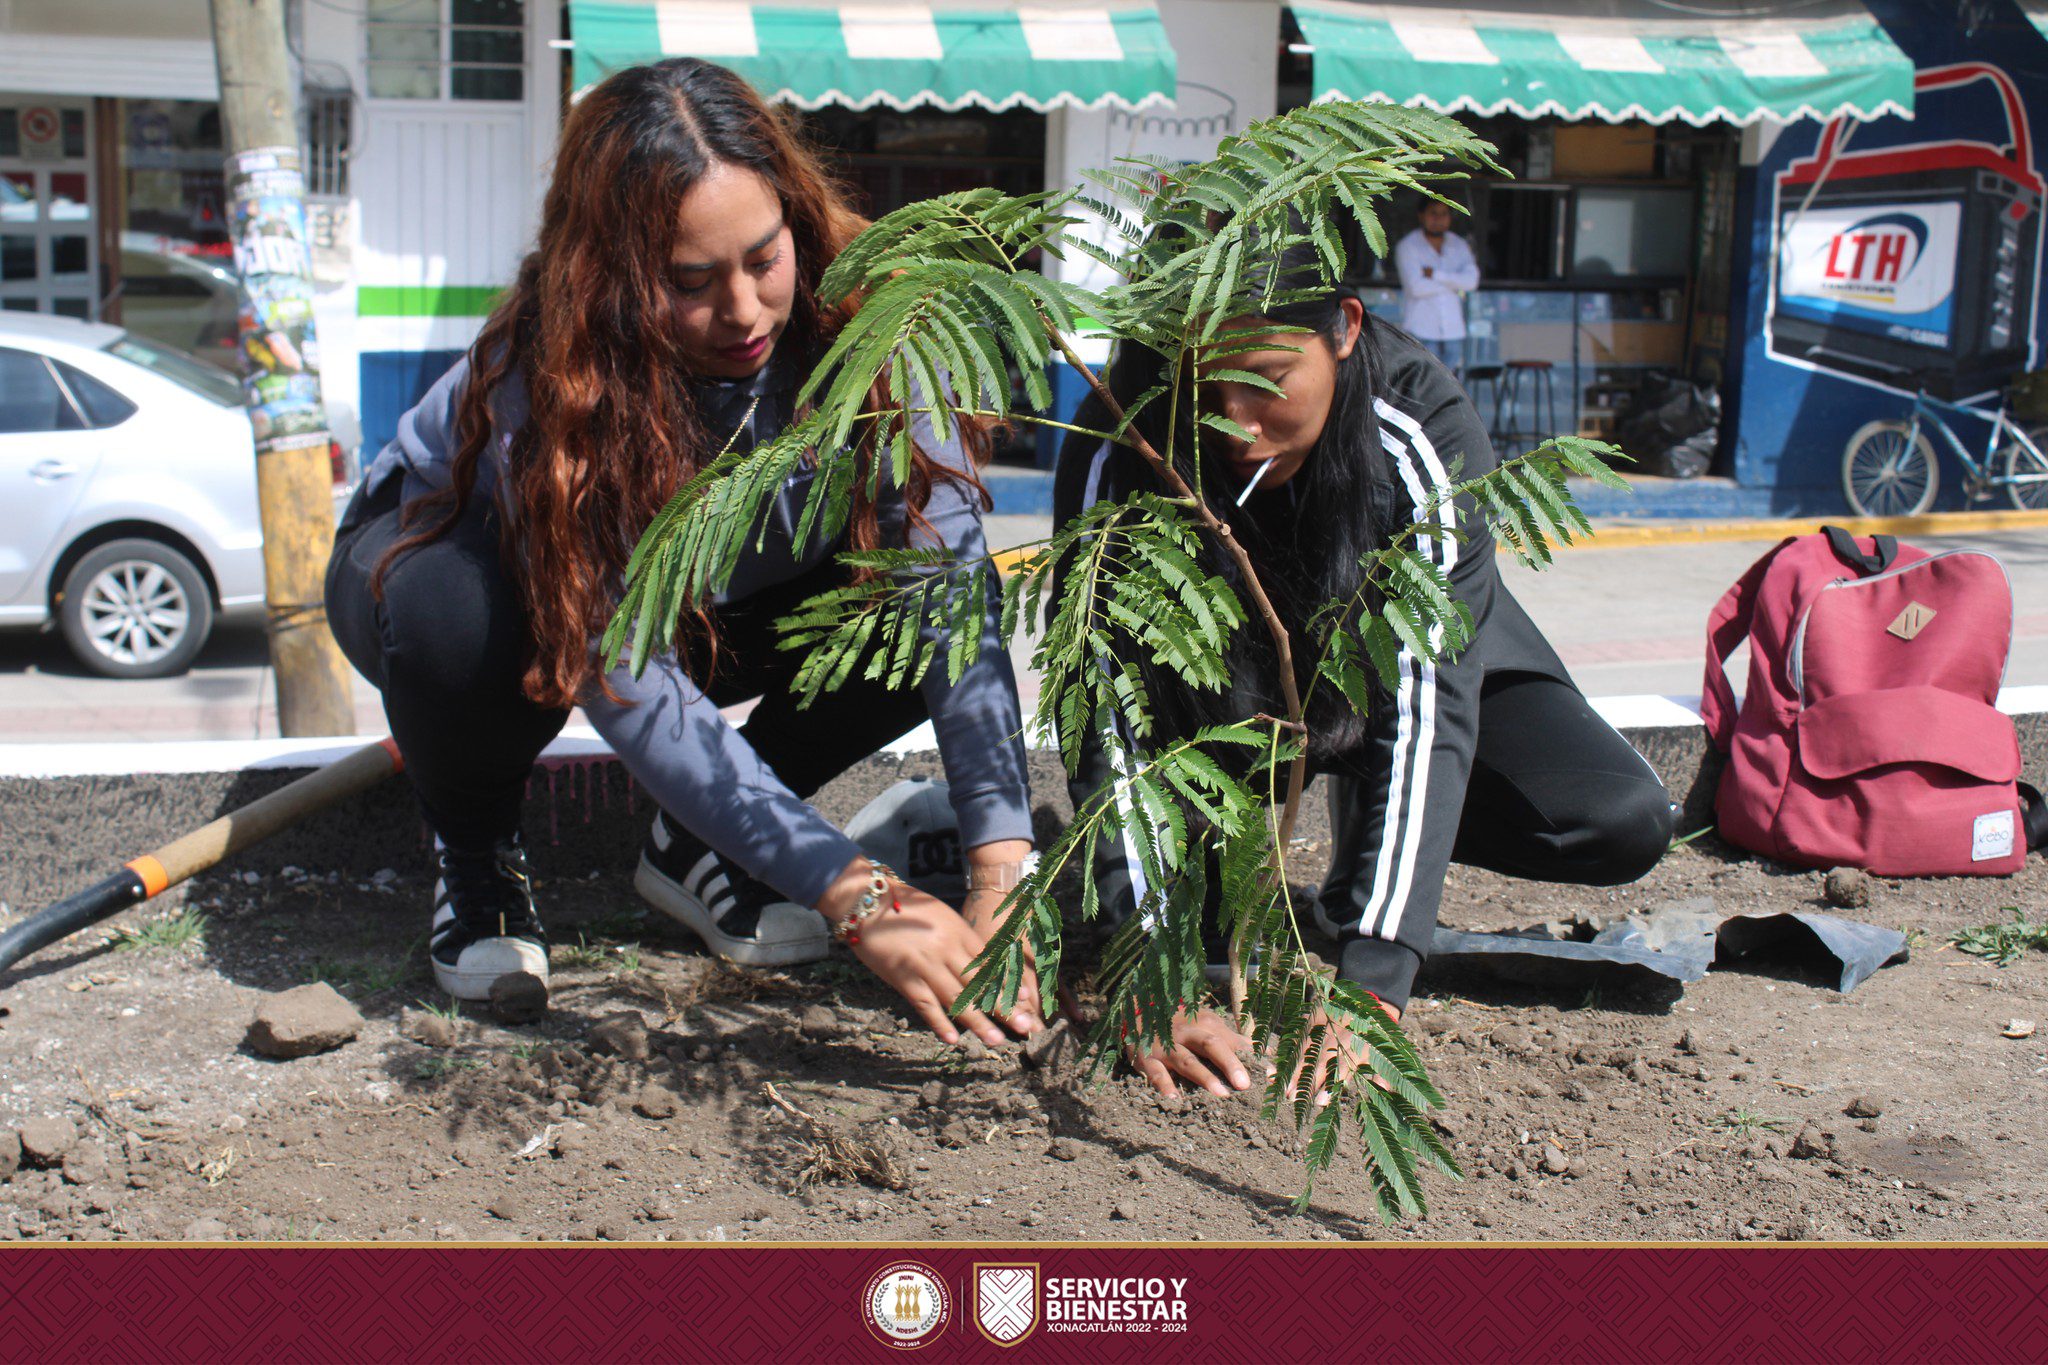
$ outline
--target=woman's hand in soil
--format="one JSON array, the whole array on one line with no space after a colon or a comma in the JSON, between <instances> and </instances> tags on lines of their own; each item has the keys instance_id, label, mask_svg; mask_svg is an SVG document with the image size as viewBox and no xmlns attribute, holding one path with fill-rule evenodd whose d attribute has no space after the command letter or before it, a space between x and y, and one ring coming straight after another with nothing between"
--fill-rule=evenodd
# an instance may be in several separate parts
<instances>
[{"instance_id":1,"label":"woman's hand in soil","mask_svg":"<svg viewBox=\"0 0 2048 1365\"><path fill-rule=\"evenodd\" d=\"M957 1042L963 1027L993 1046L1004 1042L1004 1031L979 1010L961 1010L957 1022L948 1015L970 973L969 966L987 937L952 907L905 884L891 880L893 903L866 918L850 945L857 958L905 999L936 1035L949 1044ZM860 858L847 868L820 904L821 913L835 923L855 912L871 875L871 864ZM1017 1007L1001 1021L1022 1036L1039 1031L1035 982L1028 980L1020 989Z\"/></svg>"},{"instance_id":2,"label":"woman's hand in soil","mask_svg":"<svg viewBox=\"0 0 2048 1365\"><path fill-rule=\"evenodd\" d=\"M1172 1025L1172 1047L1157 1047L1141 1056L1132 1049L1132 1062L1157 1090L1166 1096L1178 1096L1176 1076L1221 1097L1248 1087L1252 1079L1242 1057L1254 1046L1250 1038L1238 1032L1225 1017L1210 1008L1181 1014Z\"/></svg>"},{"instance_id":3,"label":"woman's hand in soil","mask_svg":"<svg viewBox=\"0 0 2048 1365\"><path fill-rule=\"evenodd\" d=\"M1370 1050L1341 1024L1333 1022L1319 1009L1311 1016L1310 1031L1319 1026L1326 1026L1323 1044L1314 1058L1313 1089L1315 1106L1324 1107L1330 1102L1333 1090L1347 1083L1356 1071L1367 1064ZM1304 1055L1296 1060L1289 1079L1288 1092L1290 1096L1299 1093L1303 1070L1310 1060ZM1400 1017L1398 1010L1382 1004L1381 1008L1397 1023Z\"/></svg>"}]
</instances>

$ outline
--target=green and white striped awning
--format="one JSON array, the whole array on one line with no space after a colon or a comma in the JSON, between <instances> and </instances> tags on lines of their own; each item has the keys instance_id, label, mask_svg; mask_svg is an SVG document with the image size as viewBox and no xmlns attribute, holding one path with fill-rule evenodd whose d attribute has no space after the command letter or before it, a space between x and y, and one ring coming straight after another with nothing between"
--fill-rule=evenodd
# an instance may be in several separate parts
<instances>
[{"instance_id":1,"label":"green and white striped awning","mask_svg":"<svg viewBox=\"0 0 2048 1365\"><path fill-rule=\"evenodd\" d=\"M1482 9L1430 4L1354 4L1339 0L1296 0L1291 6L1313 57L1313 86L1319 98L1379 98L1441 110L1585 119L1749 123L1761 118L1911 115L1914 66L1856 0L1784 6L1781 17L1762 17L1756 0L1689 0L1684 4L1639 0L1591 0L1569 5L1550 0L1494 0Z\"/></svg>"},{"instance_id":2,"label":"green and white striped awning","mask_svg":"<svg viewBox=\"0 0 2048 1365\"><path fill-rule=\"evenodd\" d=\"M955 3L939 6L905 3L808 4L801 0L756 5L741 0L571 0L575 85L585 87L624 67L670 56L697 56L726 65L746 76L763 94L810 109L826 105L1006 109L1022 105L1042 112L1057 106L1139 108L1172 100L1176 87L1176 59L1155 6L1147 3Z\"/></svg>"}]
</instances>

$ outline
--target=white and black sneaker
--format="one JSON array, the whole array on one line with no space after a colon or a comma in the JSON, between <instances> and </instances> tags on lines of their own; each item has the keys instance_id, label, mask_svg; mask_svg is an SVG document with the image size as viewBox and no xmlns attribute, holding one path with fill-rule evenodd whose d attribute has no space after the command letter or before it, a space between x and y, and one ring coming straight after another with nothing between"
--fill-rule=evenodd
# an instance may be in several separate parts
<instances>
[{"instance_id":1,"label":"white and black sneaker","mask_svg":"<svg viewBox=\"0 0 2048 1365\"><path fill-rule=\"evenodd\" d=\"M516 836L498 843L489 853L460 853L436 844L440 876L436 883L429 954L437 984L457 1000L486 1001L499 979L516 974L532 975L545 989L549 975L547 938L535 910L524 849Z\"/></svg>"},{"instance_id":2,"label":"white and black sneaker","mask_svg":"<svg viewBox=\"0 0 2048 1365\"><path fill-rule=\"evenodd\" d=\"M698 935L714 953L730 961L753 966L784 966L816 961L828 956L832 936L825 918L815 910L790 902L657 812L634 879L639 895Z\"/></svg>"}]
</instances>

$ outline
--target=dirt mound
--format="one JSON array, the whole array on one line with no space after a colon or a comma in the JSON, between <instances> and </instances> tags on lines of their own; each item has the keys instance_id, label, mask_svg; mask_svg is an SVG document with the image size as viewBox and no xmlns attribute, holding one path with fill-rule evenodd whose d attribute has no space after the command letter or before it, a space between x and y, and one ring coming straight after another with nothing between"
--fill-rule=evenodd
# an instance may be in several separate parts
<instances>
[{"instance_id":1,"label":"dirt mound","mask_svg":"<svg viewBox=\"0 0 2048 1365\"><path fill-rule=\"evenodd\" d=\"M1021 1049L944 1048L849 959L772 973L726 966L636 900L622 871L554 881L539 890L557 946L553 1009L531 1025L439 1016L422 946L431 881L422 868L380 882L331 883L323 877L209 878L187 898L205 933L182 949L73 942L0 979L11 1014L0 1025L0 1146L20 1167L0 1163L0 1238L882 1239L977 1238L2037 1238L2048 1234L2041 1142L2043 1043L1999 1036L2006 1019L2048 1015L2048 953L2002 969L1942 946L1949 931L2048 901L2048 863L2007 881L1872 882L1858 917L1914 935L1913 957L1843 997L1797 967L1718 970L1680 996L1556 995L1476 979L1425 977L1410 1027L1448 1103L1440 1122L1469 1179L1429 1179L1430 1219L1382 1229L1350 1150L1299 1216L1289 1208L1303 1181L1292 1130L1261 1122L1255 1095L1163 1101L1128 1074L1090 1084L1066 1058L1028 1067ZM1457 869L1445 898L1445 923L1482 930L1624 912L1675 897L1711 895L1732 909L1819 909L1823 878L1746 858L1708 842L1678 849L1642 884L1609 892L1542 887ZM360 1036L335 1051L280 1063L248 1052L243 1034L259 997L309 981L328 982L365 1016ZM1310 879L1320 833L1307 830L1300 875Z\"/></svg>"}]
</instances>

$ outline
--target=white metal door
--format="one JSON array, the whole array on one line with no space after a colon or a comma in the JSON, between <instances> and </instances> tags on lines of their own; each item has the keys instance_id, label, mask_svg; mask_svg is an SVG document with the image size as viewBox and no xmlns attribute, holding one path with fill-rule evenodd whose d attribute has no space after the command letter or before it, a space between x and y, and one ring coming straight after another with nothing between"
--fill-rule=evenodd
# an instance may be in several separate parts
<instances>
[{"instance_id":1,"label":"white metal door","mask_svg":"<svg viewBox=\"0 0 2048 1365\"><path fill-rule=\"evenodd\" d=\"M425 318L456 318L476 315L477 292L508 286L532 231L532 189L527 110L516 104L373 101L366 108L364 137L351 166L360 207L359 279L364 286L398 287L414 293Z\"/></svg>"},{"instance_id":2,"label":"white metal door","mask_svg":"<svg viewBox=\"0 0 2048 1365\"><path fill-rule=\"evenodd\" d=\"M93 220L95 199L91 158L92 110L88 102L53 96L0 96L0 310L54 313L85 319L97 317L97 244Z\"/></svg>"}]
</instances>

